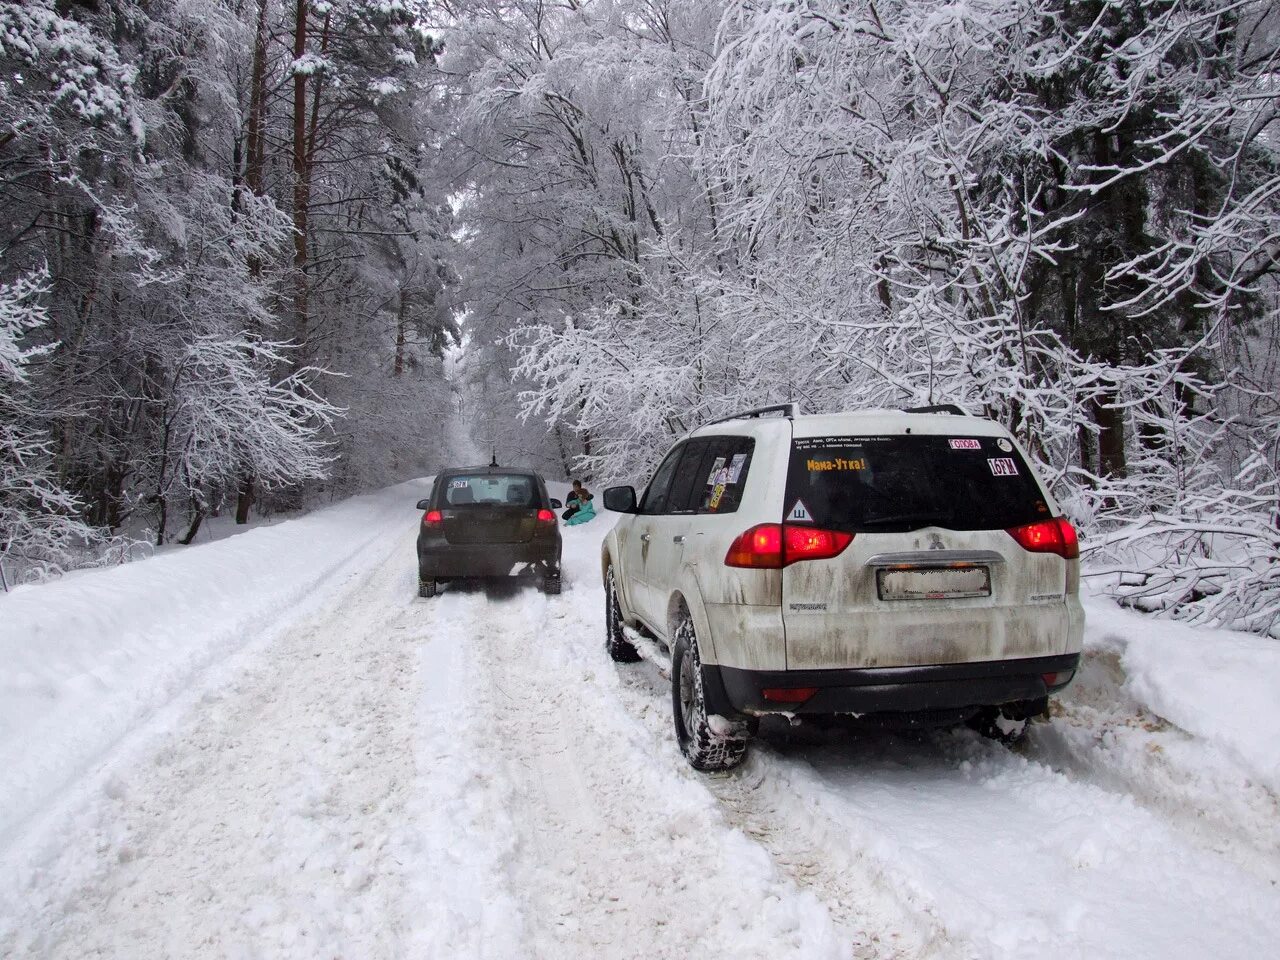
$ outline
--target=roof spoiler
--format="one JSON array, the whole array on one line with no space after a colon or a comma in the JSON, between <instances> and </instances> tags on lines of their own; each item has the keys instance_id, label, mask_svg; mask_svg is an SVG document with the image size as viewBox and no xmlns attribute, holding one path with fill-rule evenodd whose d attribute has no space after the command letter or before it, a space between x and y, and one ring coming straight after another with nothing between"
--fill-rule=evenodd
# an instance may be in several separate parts
<instances>
[{"instance_id":1,"label":"roof spoiler","mask_svg":"<svg viewBox=\"0 0 1280 960\"><path fill-rule=\"evenodd\" d=\"M913 414L927 414L944 413L957 416L967 416L967 412L955 404L942 404L940 405L933 405L905 408L902 412Z\"/></svg>"},{"instance_id":2,"label":"roof spoiler","mask_svg":"<svg viewBox=\"0 0 1280 960\"><path fill-rule=\"evenodd\" d=\"M775 413L789 419L794 419L799 413L798 405L793 402L789 402L741 411L728 416L709 421L705 425L712 425L740 419L758 419Z\"/></svg>"}]
</instances>

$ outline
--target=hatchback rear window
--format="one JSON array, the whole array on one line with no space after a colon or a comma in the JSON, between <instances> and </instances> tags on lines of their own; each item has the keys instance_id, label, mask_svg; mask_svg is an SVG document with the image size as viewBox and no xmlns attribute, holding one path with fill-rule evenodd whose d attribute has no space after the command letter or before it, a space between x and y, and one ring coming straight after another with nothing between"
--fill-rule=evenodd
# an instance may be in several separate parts
<instances>
[{"instance_id":1,"label":"hatchback rear window","mask_svg":"<svg viewBox=\"0 0 1280 960\"><path fill-rule=\"evenodd\" d=\"M489 505L499 504L526 507L538 506L538 496L535 478L529 475L509 474L491 474L469 475L451 475L443 480L442 500L448 507L463 507L474 504Z\"/></svg>"},{"instance_id":2,"label":"hatchback rear window","mask_svg":"<svg viewBox=\"0 0 1280 960\"><path fill-rule=\"evenodd\" d=\"M898 435L863 437L794 438L785 497L785 520L852 532L902 532L932 525L957 530L1004 529L1042 520L1050 514L1036 480L1013 445L1005 438L934 435Z\"/></svg>"}]
</instances>

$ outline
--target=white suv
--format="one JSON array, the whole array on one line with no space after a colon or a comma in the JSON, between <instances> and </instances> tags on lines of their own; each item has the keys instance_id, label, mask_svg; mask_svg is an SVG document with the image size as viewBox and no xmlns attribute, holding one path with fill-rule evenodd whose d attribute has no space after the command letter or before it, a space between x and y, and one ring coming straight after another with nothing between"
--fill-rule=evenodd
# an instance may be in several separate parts
<instances>
[{"instance_id":1,"label":"white suv","mask_svg":"<svg viewBox=\"0 0 1280 960\"><path fill-rule=\"evenodd\" d=\"M686 757L699 770L727 769L742 761L754 720L764 715L865 717L868 722L938 725L968 721L993 737L1016 738L1028 718L1047 712L1047 697L1069 683L1079 663L1083 629L1077 536L1007 429L949 406L802 417L786 405L754 410L698 428L671 448L638 501L633 487L612 487L604 493L606 507L624 514L603 543L607 649L619 663L639 659L622 626L643 627L671 649L673 706L677 739Z\"/></svg>"}]
</instances>

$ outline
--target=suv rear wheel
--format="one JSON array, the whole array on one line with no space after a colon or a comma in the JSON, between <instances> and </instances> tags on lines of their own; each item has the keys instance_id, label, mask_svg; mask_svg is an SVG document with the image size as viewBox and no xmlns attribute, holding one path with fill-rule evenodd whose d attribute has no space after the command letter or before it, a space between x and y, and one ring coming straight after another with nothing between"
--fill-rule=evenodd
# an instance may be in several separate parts
<instances>
[{"instance_id":1,"label":"suv rear wheel","mask_svg":"<svg viewBox=\"0 0 1280 960\"><path fill-rule=\"evenodd\" d=\"M605 583L605 600L606 648L610 656L615 662L626 663L638 662L641 658L635 647L625 637L614 570L611 565L606 572Z\"/></svg>"},{"instance_id":2,"label":"suv rear wheel","mask_svg":"<svg viewBox=\"0 0 1280 960\"><path fill-rule=\"evenodd\" d=\"M738 766L746 757L748 743L745 737L720 735L711 728L706 711L700 660L692 621L686 612L681 618L674 633L675 642L672 653L672 693L675 730L680 749L690 764L699 771L724 771Z\"/></svg>"},{"instance_id":3,"label":"suv rear wheel","mask_svg":"<svg viewBox=\"0 0 1280 960\"><path fill-rule=\"evenodd\" d=\"M424 578L420 576L419 581L418 596L421 598L431 598L437 595L437 583L435 579L431 578Z\"/></svg>"},{"instance_id":4,"label":"suv rear wheel","mask_svg":"<svg viewBox=\"0 0 1280 960\"><path fill-rule=\"evenodd\" d=\"M1025 739L1030 722L1033 717L1047 714L1047 697L1046 699L1014 702L997 707L985 707L968 720L968 725L983 736L1006 745L1014 745Z\"/></svg>"}]
</instances>

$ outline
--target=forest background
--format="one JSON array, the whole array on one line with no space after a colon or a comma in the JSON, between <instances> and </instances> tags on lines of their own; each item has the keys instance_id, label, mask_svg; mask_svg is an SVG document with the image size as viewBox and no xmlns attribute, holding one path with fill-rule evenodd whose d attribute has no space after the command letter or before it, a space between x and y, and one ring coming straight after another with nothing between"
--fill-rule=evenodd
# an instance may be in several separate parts
<instances>
[{"instance_id":1,"label":"forest background","mask_svg":"<svg viewBox=\"0 0 1280 960\"><path fill-rule=\"evenodd\" d=\"M808 411L953 403L1003 422L1020 437L1085 537L1088 575L1141 608L1280 636L1280 10L1267 0L438 0L9 0L0 7L0 552L10 576L27 579L129 556L138 541L192 540L207 515L295 508L431 471L452 451L451 421L465 421L471 442L560 475L641 482L663 449L701 421L744 407L795 399Z\"/></svg>"}]
</instances>

